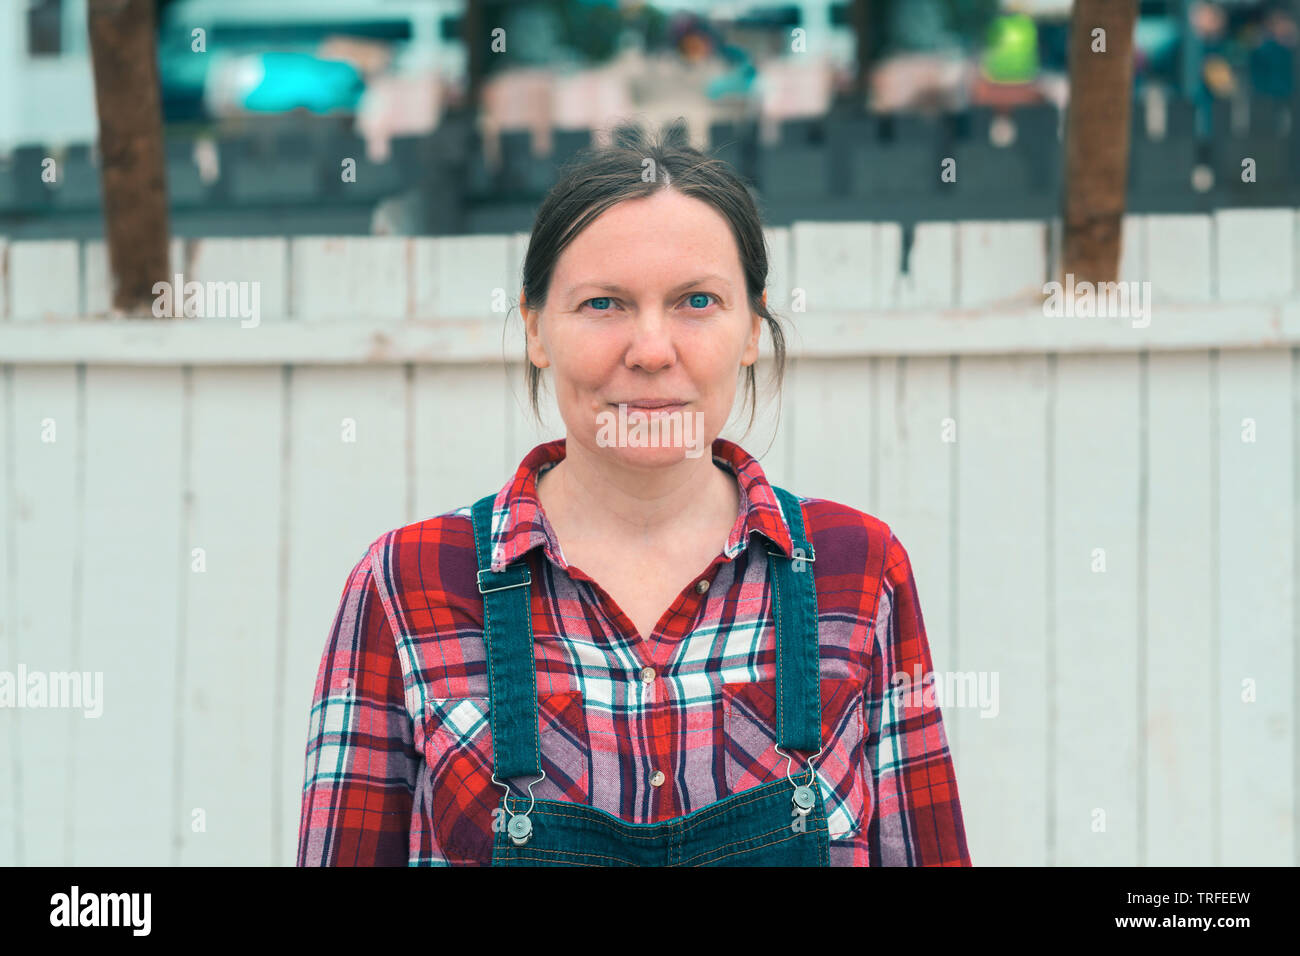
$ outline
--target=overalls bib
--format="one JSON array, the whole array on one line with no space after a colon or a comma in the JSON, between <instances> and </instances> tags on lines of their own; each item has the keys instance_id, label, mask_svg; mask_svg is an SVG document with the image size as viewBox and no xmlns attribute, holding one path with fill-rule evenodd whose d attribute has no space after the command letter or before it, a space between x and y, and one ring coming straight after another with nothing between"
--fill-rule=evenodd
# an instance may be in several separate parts
<instances>
[{"instance_id":1,"label":"overalls bib","mask_svg":"<svg viewBox=\"0 0 1300 956\"><path fill-rule=\"evenodd\" d=\"M787 757L786 777L739 792L689 813L653 824L631 824L605 811L572 801L534 800L530 789L541 777L536 664L530 605L530 571L522 559L497 572L491 570L490 533L494 494L475 502L472 515L478 565L478 588L483 597L489 683L489 721L494 763L493 781L506 792L496 815L492 865L607 866L829 866L829 835L823 798L811 761L822 752L820 676L816 596L812 572L813 548L806 538L801 507L792 493L774 487L791 533L794 549L788 557L767 541L769 572L773 585L776 644L777 752ZM795 751L808 755L806 775L790 776L791 759ZM518 794L512 795L507 781L517 780Z\"/></svg>"}]
</instances>

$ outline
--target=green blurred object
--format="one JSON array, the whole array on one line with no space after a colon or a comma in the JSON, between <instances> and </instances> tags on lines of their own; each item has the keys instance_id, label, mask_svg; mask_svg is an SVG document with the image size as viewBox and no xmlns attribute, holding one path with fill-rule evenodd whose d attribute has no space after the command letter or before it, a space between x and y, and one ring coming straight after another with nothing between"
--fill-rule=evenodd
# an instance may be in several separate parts
<instances>
[{"instance_id":1,"label":"green blurred object","mask_svg":"<svg viewBox=\"0 0 1300 956\"><path fill-rule=\"evenodd\" d=\"M1025 83L1033 80L1038 74L1039 64L1036 23L1026 14L1011 14L996 17L989 28L988 43L982 57L981 66L984 76L993 83Z\"/></svg>"}]
</instances>

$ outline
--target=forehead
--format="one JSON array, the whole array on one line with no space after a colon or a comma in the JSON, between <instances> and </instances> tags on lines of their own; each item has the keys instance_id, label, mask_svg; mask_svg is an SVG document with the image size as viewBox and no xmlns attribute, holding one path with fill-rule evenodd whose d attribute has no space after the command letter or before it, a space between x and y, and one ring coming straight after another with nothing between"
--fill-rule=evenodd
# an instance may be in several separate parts
<instances>
[{"instance_id":1,"label":"forehead","mask_svg":"<svg viewBox=\"0 0 1300 956\"><path fill-rule=\"evenodd\" d=\"M741 272L738 249L728 221L707 202L670 190L661 190L650 196L618 202L595 219L563 250L556 264L555 277L567 283L589 279L609 279L619 276L626 279L658 278L683 270L698 272L711 271L739 277Z\"/></svg>"}]
</instances>

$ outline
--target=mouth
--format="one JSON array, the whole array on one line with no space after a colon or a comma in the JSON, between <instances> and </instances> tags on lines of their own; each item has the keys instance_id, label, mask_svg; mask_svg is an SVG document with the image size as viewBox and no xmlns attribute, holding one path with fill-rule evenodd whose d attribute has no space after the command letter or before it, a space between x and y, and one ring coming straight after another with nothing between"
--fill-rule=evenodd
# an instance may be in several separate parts
<instances>
[{"instance_id":1,"label":"mouth","mask_svg":"<svg viewBox=\"0 0 1300 956\"><path fill-rule=\"evenodd\" d=\"M687 402L671 399L635 399L625 402L614 402L608 403L614 408L625 407L628 413L637 412L648 414L669 412L685 408Z\"/></svg>"}]
</instances>

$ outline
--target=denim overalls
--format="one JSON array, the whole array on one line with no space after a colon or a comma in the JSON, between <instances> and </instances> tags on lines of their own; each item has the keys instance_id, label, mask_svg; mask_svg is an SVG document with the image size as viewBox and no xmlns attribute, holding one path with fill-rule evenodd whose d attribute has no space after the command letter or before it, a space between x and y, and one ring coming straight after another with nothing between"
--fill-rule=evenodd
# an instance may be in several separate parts
<instances>
[{"instance_id":1,"label":"denim overalls","mask_svg":"<svg viewBox=\"0 0 1300 956\"><path fill-rule=\"evenodd\" d=\"M812 565L815 556L806 536L801 508L793 494L775 487L795 548L789 557L766 541L773 589L776 649L777 752L787 757L786 777L726 797L682 816L650 824L630 824L605 811L576 802L532 799L530 786L541 780L538 701L529 594L530 571L521 559L498 572L491 571L490 528L495 495L485 496L471 507L478 564L478 587L483 596L489 684L489 721L494 757L493 781L505 791L501 811L496 813L492 865L607 866L829 866L829 836L822 793L811 761L822 752L818 617ZM794 752L806 754L808 766L797 781L789 771ZM507 782L515 779L519 793L512 795Z\"/></svg>"}]
</instances>

